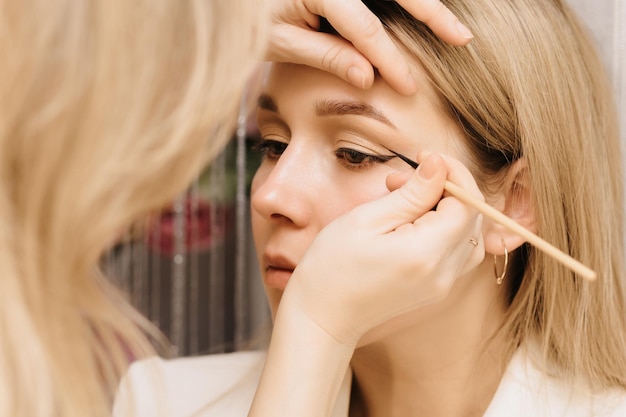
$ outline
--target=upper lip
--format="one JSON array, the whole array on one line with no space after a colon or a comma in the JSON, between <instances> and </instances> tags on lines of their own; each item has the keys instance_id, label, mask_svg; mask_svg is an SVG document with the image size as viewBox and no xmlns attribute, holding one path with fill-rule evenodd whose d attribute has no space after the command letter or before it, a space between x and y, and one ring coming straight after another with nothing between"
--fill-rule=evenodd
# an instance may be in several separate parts
<instances>
[{"instance_id":1,"label":"upper lip","mask_svg":"<svg viewBox=\"0 0 626 417\"><path fill-rule=\"evenodd\" d=\"M265 264L265 269L274 268L279 269L290 270L294 270L296 266L296 263L290 260L286 256L279 254L271 254L265 253L263 256L263 260Z\"/></svg>"}]
</instances>

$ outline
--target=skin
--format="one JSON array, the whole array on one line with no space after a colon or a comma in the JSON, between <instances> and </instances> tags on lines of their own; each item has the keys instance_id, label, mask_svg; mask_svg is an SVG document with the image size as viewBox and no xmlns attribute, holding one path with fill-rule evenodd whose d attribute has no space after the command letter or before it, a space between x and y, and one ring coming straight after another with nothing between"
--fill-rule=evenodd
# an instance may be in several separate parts
<instances>
[{"instance_id":1,"label":"skin","mask_svg":"<svg viewBox=\"0 0 626 417\"><path fill-rule=\"evenodd\" d=\"M454 128L431 103L435 100L430 89L423 89L420 95L402 98L379 79L369 91L362 92L348 86L337 78L303 66L282 64L274 66L261 103L257 118L260 133L267 142L266 158L256 173L252 187L253 223L256 244L263 269L268 265L267 257L285 258L284 262L294 266L303 255L312 240L326 224L360 204L381 197L389 192L385 182L387 175L408 167L396 157L386 163L364 160L361 164L349 162L365 158L362 153L384 156L391 155L388 148L411 156L422 150L453 154L458 145L450 140L457 135ZM364 102L383 112L390 125L365 115L323 116L316 115L316 105L333 100L337 102ZM277 305L289 275L275 268L265 272L264 278L271 305ZM286 239L273 239L272 235L286 228L285 224L298 229L297 243ZM338 158L335 153L338 148L354 151L354 156L347 153ZM297 245L288 250L282 246ZM278 112L270 110L276 104ZM279 155L287 143L286 151ZM274 160L280 155L280 162ZM460 149L457 153L462 160Z\"/></svg>"},{"instance_id":2,"label":"skin","mask_svg":"<svg viewBox=\"0 0 626 417\"><path fill-rule=\"evenodd\" d=\"M403 94L409 95L417 92L418 84L411 74L409 63L385 31L379 19L359 0L276 0L271 30L270 43L266 59L275 62L289 62L303 64L328 71L362 89L370 88L374 80L374 67L395 90ZM418 19L425 23L446 42L460 46L468 44L473 36L469 30L461 24L454 14L438 0L396 0L402 7ZM343 38L317 33L319 25L319 16L324 16L341 33Z\"/></svg>"},{"instance_id":3,"label":"skin","mask_svg":"<svg viewBox=\"0 0 626 417\"><path fill-rule=\"evenodd\" d=\"M370 90L361 90L330 74L308 67L290 64L276 64L271 71L257 117L265 158L255 176L252 186L252 223L262 276L272 313L276 314L283 293L292 273L317 235L328 223L357 206L389 194L387 176L407 168L397 157L384 162L362 154L389 156L388 148L409 156L424 152L437 152L456 163L468 164L461 135L456 126L441 109L437 98L417 67L411 73L421 87L414 96L401 95L378 76ZM459 274L447 296L423 307L401 315L374 328L363 336L351 362L358 390L351 409L352 415L383 416L406 415L457 416L482 415L497 387L505 365L498 359L500 344L497 339L484 351L484 342L497 327L505 309L504 292L494 283L492 257L487 257L475 267ZM337 107L326 106L326 112L318 112L329 101L366 103L378 113L337 114ZM483 239L493 240L491 226L484 224L478 250L483 250ZM498 196L490 196L493 202L501 201ZM466 240L458 245L472 246Z\"/></svg>"}]
</instances>

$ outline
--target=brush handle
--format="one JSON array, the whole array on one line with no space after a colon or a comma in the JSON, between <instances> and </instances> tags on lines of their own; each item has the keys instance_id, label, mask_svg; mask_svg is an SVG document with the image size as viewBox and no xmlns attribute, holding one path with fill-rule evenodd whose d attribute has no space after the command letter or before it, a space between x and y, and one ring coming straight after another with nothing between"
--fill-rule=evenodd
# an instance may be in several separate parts
<instances>
[{"instance_id":1,"label":"brush handle","mask_svg":"<svg viewBox=\"0 0 626 417\"><path fill-rule=\"evenodd\" d=\"M460 187L446 180L444 189L457 198L480 212L484 215L522 237L529 243L538 249L541 250L559 262L584 278L588 280L593 281L597 278L597 274L591 269L555 247L535 234L520 225L513 220L484 202L477 199Z\"/></svg>"}]
</instances>

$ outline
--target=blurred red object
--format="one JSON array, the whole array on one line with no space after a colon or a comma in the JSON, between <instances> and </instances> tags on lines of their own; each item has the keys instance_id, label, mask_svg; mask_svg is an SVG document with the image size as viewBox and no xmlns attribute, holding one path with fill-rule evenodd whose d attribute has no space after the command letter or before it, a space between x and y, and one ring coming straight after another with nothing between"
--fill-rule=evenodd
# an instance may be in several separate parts
<instances>
[{"instance_id":1,"label":"blurred red object","mask_svg":"<svg viewBox=\"0 0 626 417\"><path fill-rule=\"evenodd\" d=\"M190 252L207 250L216 245L222 243L232 223L233 213L232 205L214 204L204 199L187 197L184 202L184 252ZM159 216L149 223L146 238L147 245L154 251L170 256L175 254L175 221L176 213L173 204L164 209Z\"/></svg>"}]
</instances>

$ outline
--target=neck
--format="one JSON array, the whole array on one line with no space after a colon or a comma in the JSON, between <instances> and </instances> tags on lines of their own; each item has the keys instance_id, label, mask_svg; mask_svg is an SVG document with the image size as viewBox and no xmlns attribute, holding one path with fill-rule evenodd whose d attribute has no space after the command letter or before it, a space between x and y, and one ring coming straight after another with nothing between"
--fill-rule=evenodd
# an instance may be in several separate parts
<instances>
[{"instance_id":1,"label":"neck","mask_svg":"<svg viewBox=\"0 0 626 417\"><path fill-rule=\"evenodd\" d=\"M419 416L446 417L451 416L482 416L494 395L509 359L505 356L506 346L501 337L492 337L500 324L504 313L504 288L495 285L494 279L482 279L481 283L460 282L444 301L398 319L391 326L401 329L355 351L352 363L356 385L354 390L353 415L372 417Z\"/></svg>"}]
</instances>

